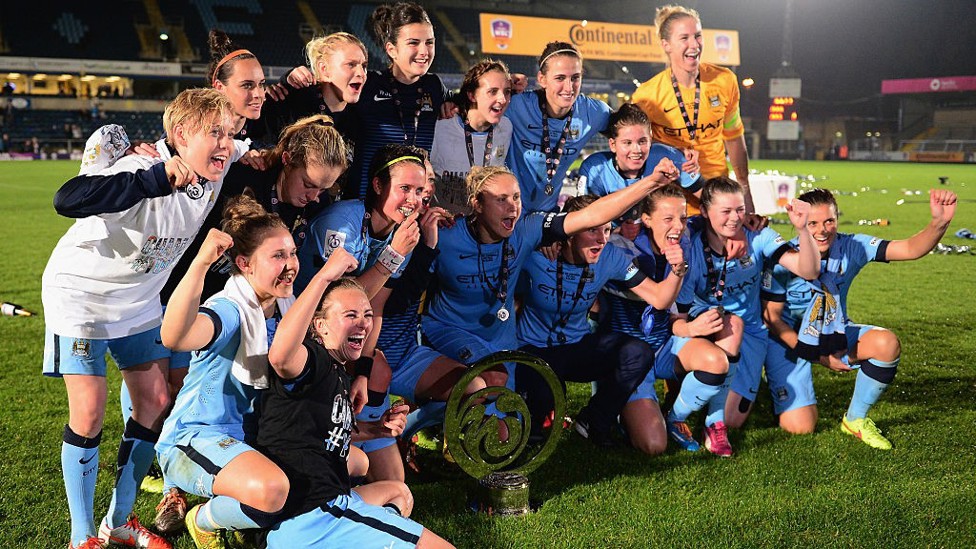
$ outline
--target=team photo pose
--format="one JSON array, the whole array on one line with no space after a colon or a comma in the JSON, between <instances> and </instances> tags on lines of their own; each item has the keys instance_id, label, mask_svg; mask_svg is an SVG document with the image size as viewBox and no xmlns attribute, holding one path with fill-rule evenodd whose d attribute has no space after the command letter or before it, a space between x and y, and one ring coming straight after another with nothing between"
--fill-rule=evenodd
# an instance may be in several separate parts
<instances>
[{"instance_id":1,"label":"team photo pose","mask_svg":"<svg viewBox=\"0 0 976 549\"><path fill-rule=\"evenodd\" d=\"M301 292L321 265L336 249L344 248L358 260L358 266L352 274L364 288L371 299L376 298L390 277L397 278L408 263L410 255L420 238L419 220L428 178L424 155L412 147L398 144L388 144L379 150L373 160L371 183L365 200L340 200L326 209L311 223L309 237L298 252L302 267L295 287ZM357 418L364 422L376 422L388 408L387 398L391 371L380 353L374 356L378 334L382 329L381 316L374 319L376 327L365 345L365 354L376 361L369 385L369 402ZM366 441L360 446L370 457L370 480L391 479L403 481L404 475L403 465L393 438Z\"/></svg>"},{"instance_id":2,"label":"team photo pose","mask_svg":"<svg viewBox=\"0 0 976 549\"><path fill-rule=\"evenodd\" d=\"M838 233L839 214L836 200L829 190L816 189L800 195L799 199L812 205L807 225L815 240L821 260L820 276L815 280L809 281L797 278L777 267L765 276L763 284L764 317L771 335L766 356L766 376L780 425L786 431L798 434L814 432L818 414L810 364L817 362L835 371L846 372L857 369L854 391L849 407L841 422L841 430L876 449L889 450L892 446L867 414L894 379L901 357L900 341L894 333L882 327L853 323L847 307L847 297L853 280L867 263L914 260L923 257L939 243L954 216L957 198L952 191L934 189L930 191L929 204L932 219L922 230L910 238L890 241L864 234Z\"/></svg>"},{"instance_id":3,"label":"team photo pose","mask_svg":"<svg viewBox=\"0 0 976 549\"><path fill-rule=\"evenodd\" d=\"M735 260L726 254L726 242L741 231L746 214L744 191L738 183L724 176L707 180L701 194L704 228L690 234L687 258L689 270L682 285L673 322L674 352L678 352L693 337L709 337L729 356L729 372L719 391L709 400L705 426L704 446L712 453L722 457L730 457L732 453L726 426L741 427L758 391L768 335L761 318L760 279L765 264L778 264L804 279L814 279L819 273L820 263L816 245L807 226L809 204L795 199L787 208L791 222L799 236L796 250L769 227L756 232L745 228L746 246L745 254Z\"/></svg>"},{"instance_id":4,"label":"team photo pose","mask_svg":"<svg viewBox=\"0 0 976 549\"><path fill-rule=\"evenodd\" d=\"M556 211L561 189L569 167L580 154L583 148L596 133L605 130L611 110L606 103L580 94L584 60L574 45L563 42L550 42L544 49L539 59L538 90L514 95L504 115L510 119L513 127L513 135L506 162L517 178L523 193L522 202L525 212L541 211L548 212Z\"/></svg>"},{"instance_id":5,"label":"team photo pose","mask_svg":"<svg viewBox=\"0 0 976 549\"><path fill-rule=\"evenodd\" d=\"M438 241L439 255L435 265L435 280L437 287L423 322L423 333L437 351L462 363L471 364L496 351L517 349L514 313L515 287L522 269L535 249L544 242L548 244L595 226L601 226L618 217L652 190L678 177L678 172L669 159L661 159L653 174L622 190L602 198L580 210L563 213L539 213L523 216L519 183L514 174L503 167L473 168L466 181L472 213L451 227L442 229ZM500 379L485 378L490 385L504 385L506 374L499 372Z\"/></svg>"},{"instance_id":6,"label":"team photo pose","mask_svg":"<svg viewBox=\"0 0 976 549\"><path fill-rule=\"evenodd\" d=\"M110 541L138 547L169 547L168 542L145 529L136 518L128 519L140 484L154 457L153 448L171 401L167 381L171 352L158 341L162 314L159 295L168 275L211 209L229 166L247 150L245 144L232 140L235 130L232 107L223 95L211 89L185 90L167 106L162 118L167 137L155 144L157 158L132 154L113 162L128 146L114 125L102 128L91 138L80 175L67 182L54 197L57 213L78 219L55 247L42 278L42 297L46 314L44 375L63 377L68 397L69 419L63 435L62 466L72 523L71 547L99 547ZM94 494L106 400L106 353L111 353L131 397L132 413L126 422L118 457L116 481L111 505L96 534L93 525Z\"/></svg>"},{"instance_id":7,"label":"team photo pose","mask_svg":"<svg viewBox=\"0 0 976 549\"><path fill-rule=\"evenodd\" d=\"M267 533L268 547L319 547L330 546L395 547L452 547L449 543L407 517L413 508L413 497L403 482L387 480L351 488L346 463L354 428L350 378L354 373L366 373L361 362L364 343L372 327L372 307L364 289L352 279L335 279L343 273L338 267L355 268L355 260L343 250L337 250L317 273L282 321L268 355L271 365L270 388L263 396L257 443L288 476L291 488L278 524ZM402 414L388 412L384 422L387 436L396 436L402 428Z\"/></svg>"},{"instance_id":8,"label":"team photo pose","mask_svg":"<svg viewBox=\"0 0 976 549\"><path fill-rule=\"evenodd\" d=\"M438 194L447 205L465 206L467 197L464 181L472 166L504 166L512 138L512 122L504 116L511 99L512 89L511 76L507 67L503 62L485 59L472 66L464 76L457 99L459 114L437 121L431 153L431 163L439 179Z\"/></svg>"},{"instance_id":9,"label":"team photo pose","mask_svg":"<svg viewBox=\"0 0 976 549\"><path fill-rule=\"evenodd\" d=\"M755 211L749 189L748 157L739 106L740 95L736 75L724 67L701 62L703 45L701 20L697 11L677 5L667 5L657 8L655 23L668 64L667 68L640 86L633 94L633 103L641 108L651 120L653 141L681 149L693 149L698 151L702 177L706 179L729 174L726 157L730 160L736 179L743 187L747 214ZM699 198L688 192L689 216L699 213Z\"/></svg>"},{"instance_id":10,"label":"team photo pose","mask_svg":"<svg viewBox=\"0 0 976 549\"><path fill-rule=\"evenodd\" d=\"M576 418L576 430L596 445L612 445L611 432L628 397L646 375L653 361L654 351L647 343L618 331L591 332L586 316L604 285L613 280L659 310L667 310L677 297L683 268L671 271L662 281L656 282L644 275L626 250L608 244L611 228L610 222L575 233L564 241L555 260L550 259L540 251L531 253L522 271L523 305L517 319L517 335L520 349L544 359L562 381L586 382L599 381L598 389ZM553 405L548 389L534 370L518 371L517 387L527 394L536 432L541 431L541 421ZM584 195L567 200L562 212L579 211L597 201L594 195ZM676 242L665 248L666 263L684 266L682 248Z\"/></svg>"},{"instance_id":11,"label":"team photo pose","mask_svg":"<svg viewBox=\"0 0 976 549\"><path fill-rule=\"evenodd\" d=\"M604 196L627 186L651 173L659 160L666 157L681 169L679 184L689 192L700 194L702 180L697 164L698 152L690 149L683 152L669 146L652 142L650 123L645 113L632 103L626 103L610 115L606 131L610 150L592 153L581 163L579 171L580 176L579 185L586 193L598 196ZM626 215L619 225L624 236L633 239L639 231L641 213L639 205Z\"/></svg>"},{"instance_id":12,"label":"team photo pose","mask_svg":"<svg viewBox=\"0 0 976 549\"><path fill-rule=\"evenodd\" d=\"M621 420L632 446L647 454L656 455L666 451L668 437L676 441L683 450L697 451L699 446L686 422L689 415L699 410L719 391L728 371L728 356L714 342L704 337L692 337L678 347L672 335L669 309L649 305L637 295L611 283L604 290L601 302L602 317L608 329L641 339L655 352L653 367L630 397L621 414ZM611 239L611 243L630 250L643 273L656 282L662 282L671 274L684 277L688 268L685 261L673 262L666 255L666 250L689 243L683 236L686 229L686 202L682 187L668 185L651 193L640 205L640 227L637 236L631 241L620 235ZM653 385L658 378L675 382L676 399L664 417ZM694 321L701 324L707 317L700 317Z\"/></svg>"},{"instance_id":13,"label":"team photo pose","mask_svg":"<svg viewBox=\"0 0 976 549\"><path fill-rule=\"evenodd\" d=\"M433 144L435 125L444 102L448 100L448 92L438 76L429 72L435 55L435 41L432 23L424 8L413 1L379 5L368 18L367 27L374 41L383 48L389 58L390 66L382 71L371 71L363 88L361 101L356 105L359 133L356 137L355 159L342 194L346 198L362 198L366 196L370 181L372 158L382 146L390 143L416 146L429 151Z\"/></svg>"},{"instance_id":14,"label":"team photo pose","mask_svg":"<svg viewBox=\"0 0 976 549\"><path fill-rule=\"evenodd\" d=\"M160 332L164 345L177 351L196 351L172 412L166 420L156 450L165 478L186 492L211 499L192 508L186 515L186 525L197 547L210 547L223 535L218 530L232 531L272 526L286 499L290 487L286 475L270 460L252 447L257 424L256 405L262 391L269 386L267 353L280 319L294 300L292 289L298 266L295 244L287 227L276 214L269 214L252 197L240 196L227 203L222 230L211 229L196 258L170 298ZM223 290L200 305L204 279L211 265L228 253L233 273ZM338 253L326 265L336 278L356 265L348 254ZM366 391L364 378L359 391Z\"/></svg>"}]
</instances>

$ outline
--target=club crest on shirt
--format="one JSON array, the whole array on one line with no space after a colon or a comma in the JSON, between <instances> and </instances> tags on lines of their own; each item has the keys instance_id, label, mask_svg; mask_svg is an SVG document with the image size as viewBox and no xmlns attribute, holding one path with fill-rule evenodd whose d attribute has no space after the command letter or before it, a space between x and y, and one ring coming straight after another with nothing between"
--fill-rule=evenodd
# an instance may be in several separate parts
<instances>
[{"instance_id":1,"label":"club crest on shirt","mask_svg":"<svg viewBox=\"0 0 976 549\"><path fill-rule=\"evenodd\" d=\"M330 255L332 251L344 246L346 237L345 233L330 229L326 231L325 238L325 245L324 256Z\"/></svg>"},{"instance_id":2,"label":"club crest on shirt","mask_svg":"<svg viewBox=\"0 0 976 549\"><path fill-rule=\"evenodd\" d=\"M217 442L217 445L222 449L227 449L241 442L231 437L226 437Z\"/></svg>"},{"instance_id":3,"label":"club crest on shirt","mask_svg":"<svg viewBox=\"0 0 976 549\"><path fill-rule=\"evenodd\" d=\"M582 122L578 120L572 120L570 126L568 134L568 140L575 141L579 139L581 135L583 130L582 126Z\"/></svg>"},{"instance_id":4,"label":"club crest on shirt","mask_svg":"<svg viewBox=\"0 0 976 549\"><path fill-rule=\"evenodd\" d=\"M430 95L425 93L422 98L421 109L422 112L433 112L434 108L433 107L433 101Z\"/></svg>"},{"instance_id":5,"label":"club crest on shirt","mask_svg":"<svg viewBox=\"0 0 976 549\"><path fill-rule=\"evenodd\" d=\"M507 151L505 147L503 146L498 146L500 147L496 147L494 153L495 157L501 159L505 158Z\"/></svg>"},{"instance_id":6,"label":"club crest on shirt","mask_svg":"<svg viewBox=\"0 0 976 549\"><path fill-rule=\"evenodd\" d=\"M718 95L710 95L708 98L710 106L713 107L720 107L721 105Z\"/></svg>"},{"instance_id":7,"label":"club crest on shirt","mask_svg":"<svg viewBox=\"0 0 976 549\"><path fill-rule=\"evenodd\" d=\"M747 268L753 265L755 263L750 255L747 255L739 259L739 263L742 268Z\"/></svg>"},{"instance_id":8,"label":"club crest on shirt","mask_svg":"<svg viewBox=\"0 0 976 549\"><path fill-rule=\"evenodd\" d=\"M87 339L74 339L71 349L72 356L89 359L91 356L91 340Z\"/></svg>"}]
</instances>

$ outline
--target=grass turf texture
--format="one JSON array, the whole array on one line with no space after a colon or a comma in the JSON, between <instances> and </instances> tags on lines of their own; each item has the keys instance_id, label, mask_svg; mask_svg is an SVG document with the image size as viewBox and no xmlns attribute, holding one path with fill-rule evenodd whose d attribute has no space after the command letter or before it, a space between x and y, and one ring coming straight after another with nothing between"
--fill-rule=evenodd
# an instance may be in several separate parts
<instances>
[{"instance_id":1,"label":"grass turf texture","mask_svg":"<svg viewBox=\"0 0 976 549\"><path fill-rule=\"evenodd\" d=\"M466 494L472 480L408 480L417 500L414 518L461 547L800 546L901 546L976 547L972 510L976 505L973 429L976 424L976 374L973 369L976 345L972 337L975 257L931 255L915 262L867 266L850 292L849 314L857 321L888 327L900 336L904 353L897 379L870 414L894 444L892 452L878 452L839 432L839 424L853 388L854 374L836 374L817 366L815 376L821 418L814 435L793 437L778 430L765 387L746 429L731 434L736 457L721 461L704 452L688 454L671 450L652 459L629 449L601 451L567 433L553 457L530 477L532 498L542 504L533 515L518 519L492 519L467 511ZM0 317L0 512L0 526L8 545L23 547L64 547L69 537L68 513L60 471L60 440L67 413L63 382L40 376L44 332L43 315L27 318ZM752 167L825 178L818 185L859 195L839 195L842 232L864 231L888 239L909 237L929 220L926 189L939 186L938 176L945 176L962 199L945 244L976 244L950 236L961 226L976 230L976 166L756 161ZM4 162L0 164L0 258L0 300L14 302L41 314L40 277L50 252L71 221L57 216L50 205L55 189L78 170L75 162ZM107 510L121 425L118 400L119 373L110 369L108 403L95 508L98 521ZM586 400L588 385L570 384L569 411L574 414ZM135 510L150 523L158 495L141 493ZM890 227L858 227L857 219L888 218ZM174 539L176 548L194 547L187 534ZM789 238L790 225L772 226ZM923 191L922 195L904 196L904 189Z\"/></svg>"}]
</instances>

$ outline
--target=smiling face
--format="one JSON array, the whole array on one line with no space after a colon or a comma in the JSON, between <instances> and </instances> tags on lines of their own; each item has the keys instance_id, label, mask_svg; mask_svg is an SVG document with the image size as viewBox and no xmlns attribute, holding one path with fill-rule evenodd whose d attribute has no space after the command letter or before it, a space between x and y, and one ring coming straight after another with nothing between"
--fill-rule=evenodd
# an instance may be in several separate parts
<instances>
[{"instance_id":1,"label":"smiling face","mask_svg":"<svg viewBox=\"0 0 976 549\"><path fill-rule=\"evenodd\" d=\"M726 239L734 237L743 224L745 213L744 197L742 193L716 193L707 208L702 213L706 218L712 231L717 235Z\"/></svg>"},{"instance_id":2,"label":"smiling face","mask_svg":"<svg viewBox=\"0 0 976 549\"><path fill-rule=\"evenodd\" d=\"M551 116L561 117L568 113L580 92L582 77L582 60L575 55L565 54L551 56L545 63L546 67L545 73L539 71L538 76L539 83L544 89Z\"/></svg>"},{"instance_id":3,"label":"smiling face","mask_svg":"<svg viewBox=\"0 0 976 549\"><path fill-rule=\"evenodd\" d=\"M617 136L608 140L610 149L614 153L617 166L629 176L636 177L639 171L646 161L651 144L651 138L648 127L644 125L629 125L621 128L617 131Z\"/></svg>"},{"instance_id":4,"label":"smiling face","mask_svg":"<svg viewBox=\"0 0 976 549\"><path fill-rule=\"evenodd\" d=\"M811 207L807 223L808 230L813 236L822 257L825 258L828 256L830 247L836 239L837 235L838 214L833 204L816 204Z\"/></svg>"},{"instance_id":5,"label":"smiling face","mask_svg":"<svg viewBox=\"0 0 976 549\"><path fill-rule=\"evenodd\" d=\"M228 113L219 120L212 123L204 123L200 129L191 133L186 125L179 124L174 127L174 143L178 153L190 166L196 174L212 181L218 180L223 173L228 161L233 146L232 141L236 131L232 117Z\"/></svg>"},{"instance_id":6,"label":"smiling face","mask_svg":"<svg viewBox=\"0 0 976 549\"><path fill-rule=\"evenodd\" d=\"M478 126L490 124L497 124L501 119L510 101L511 95L511 83L508 75L501 71L494 70L486 73L478 79L478 87L474 93L469 93L468 97L472 108L468 111L467 122L477 129L487 129Z\"/></svg>"},{"instance_id":7,"label":"smiling face","mask_svg":"<svg viewBox=\"0 0 976 549\"><path fill-rule=\"evenodd\" d=\"M703 44L701 23L695 18L688 15L672 21L670 36L662 41L662 47L667 56L673 70L680 70L693 75L698 71Z\"/></svg>"},{"instance_id":8,"label":"smiling face","mask_svg":"<svg viewBox=\"0 0 976 549\"><path fill-rule=\"evenodd\" d=\"M323 345L338 362L345 363L356 360L361 356L365 340L372 328L373 314L369 301L362 289L345 287L335 289L327 295L323 314L317 315L313 321L313 329L321 340Z\"/></svg>"},{"instance_id":9,"label":"smiling face","mask_svg":"<svg viewBox=\"0 0 976 549\"><path fill-rule=\"evenodd\" d=\"M284 166L280 178L279 191L281 200L296 207L302 208L310 202L317 202L322 192L332 187L343 171L340 167L315 163L310 163L306 166L290 165L288 152L282 154Z\"/></svg>"},{"instance_id":10,"label":"smiling face","mask_svg":"<svg viewBox=\"0 0 976 549\"><path fill-rule=\"evenodd\" d=\"M249 119L254 120L259 118L265 97L265 77L261 64L254 58L236 60L233 66L233 71L226 83L216 80L213 88L225 95L232 104L235 114L242 119Z\"/></svg>"},{"instance_id":11,"label":"smiling face","mask_svg":"<svg viewBox=\"0 0 976 549\"><path fill-rule=\"evenodd\" d=\"M286 298L293 295L293 282L299 267L297 256L297 249L290 233L285 228L277 227L268 230L263 236L261 242L249 256L238 256L235 261L261 302L265 303L278 298Z\"/></svg>"},{"instance_id":12,"label":"smiling face","mask_svg":"<svg viewBox=\"0 0 976 549\"><path fill-rule=\"evenodd\" d=\"M644 212L641 216L641 220L644 226L651 231L653 244L659 252L670 244L677 244L686 227L687 216L686 211L686 202L683 198L671 197L663 197L656 200L653 212L649 215Z\"/></svg>"},{"instance_id":13,"label":"smiling face","mask_svg":"<svg viewBox=\"0 0 976 549\"><path fill-rule=\"evenodd\" d=\"M482 187L474 203L474 208L479 229L484 230L482 243L495 242L510 237L521 214L521 195L518 182L515 177L509 174L500 174L489 179Z\"/></svg>"},{"instance_id":14,"label":"smiling face","mask_svg":"<svg viewBox=\"0 0 976 549\"><path fill-rule=\"evenodd\" d=\"M391 183L382 188L379 178L374 178L373 184L377 194L377 200L374 204L374 213L392 223L402 223L406 217L421 207L424 189L427 184L427 172L425 168L413 162L407 161L402 161L390 167L390 175ZM375 204L380 204L378 212Z\"/></svg>"},{"instance_id":15,"label":"smiling face","mask_svg":"<svg viewBox=\"0 0 976 549\"><path fill-rule=\"evenodd\" d=\"M337 47L332 54L319 60L316 67L323 80L322 85L329 88L337 99L345 103L358 103L366 79L367 61L366 55L358 44L346 43Z\"/></svg>"},{"instance_id":16,"label":"smiling face","mask_svg":"<svg viewBox=\"0 0 976 549\"><path fill-rule=\"evenodd\" d=\"M395 44L387 42L385 49L393 63L394 76L406 83L412 83L428 72L431 66L435 52L435 41L433 27L427 23L412 23L398 28Z\"/></svg>"}]
</instances>

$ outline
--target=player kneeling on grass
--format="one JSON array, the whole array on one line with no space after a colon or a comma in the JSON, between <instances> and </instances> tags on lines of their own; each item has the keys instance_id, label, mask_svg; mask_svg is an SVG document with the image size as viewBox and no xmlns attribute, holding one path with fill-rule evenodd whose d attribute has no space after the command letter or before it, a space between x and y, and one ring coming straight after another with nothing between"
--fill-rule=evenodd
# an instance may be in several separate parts
<instances>
[{"instance_id":1,"label":"player kneeling on grass","mask_svg":"<svg viewBox=\"0 0 976 549\"><path fill-rule=\"evenodd\" d=\"M316 273L294 305L282 319L268 355L271 365L269 390L263 394L257 444L287 475L290 487L287 500L278 518L283 520L267 533L267 547L452 547L449 543L407 517L412 509L413 498L405 483L393 480L378 481L352 489L346 463L353 437L354 413L350 397L350 369L360 359L373 322L372 308L363 287L351 279L336 280L329 267L340 255L351 260L350 270L357 264L351 255L338 247L324 267ZM390 410L382 420L389 436L398 436L405 423L405 406L400 410Z\"/></svg>"},{"instance_id":2,"label":"player kneeling on grass","mask_svg":"<svg viewBox=\"0 0 976 549\"><path fill-rule=\"evenodd\" d=\"M129 143L119 126L104 126L89 140L80 175L67 182L54 197L57 213L78 219L56 245L41 280L46 322L44 374L63 378L68 396L69 419L63 434L62 467L71 518L71 547L101 547L110 542L135 547L169 548L170 543L141 526L136 517L129 517L141 481L154 457L153 447L170 404L166 382L171 352L160 343L161 306L158 294L178 259L208 214L228 168L247 148L234 142L230 103L214 90L185 90L167 106L163 116L167 139L156 143L158 159L133 155L120 159ZM131 394L133 411L122 434L111 506L96 536L93 524L94 497L107 390L105 352L111 353Z\"/></svg>"},{"instance_id":3,"label":"player kneeling on grass","mask_svg":"<svg viewBox=\"0 0 976 549\"><path fill-rule=\"evenodd\" d=\"M852 281L867 263L912 260L925 256L941 239L954 215L957 198L953 192L933 189L930 193L931 222L921 231L908 239L890 241L868 235L837 233L838 211L835 197L826 189L815 189L798 197L812 206L807 224L819 248L822 264L819 279L812 281L803 280L777 267L763 277L764 319L771 333L766 359L766 373L776 413L780 414L780 426L790 433L812 433L818 417L810 366L812 362L818 362L835 371L844 372L858 369L852 401L841 423L842 431L858 438L873 448L888 450L892 446L866 414L894 378L901 354L900 342L894 333L883 328L853 323L847 314L847 297Z\"/></svg>"}]
</instances>

